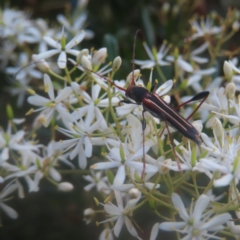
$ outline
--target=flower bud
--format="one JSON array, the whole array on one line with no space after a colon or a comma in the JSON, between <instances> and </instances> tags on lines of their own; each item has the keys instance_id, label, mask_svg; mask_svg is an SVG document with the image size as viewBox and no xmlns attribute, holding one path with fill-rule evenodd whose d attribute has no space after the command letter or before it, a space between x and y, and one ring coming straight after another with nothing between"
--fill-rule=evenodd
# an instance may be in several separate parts
<instances>
[{"instance_id":1,"label":"flower bud","mask_svg":"<svg viewBox=\"0 0 240 240\"><path fill-rule=\"evenodd\" d=\"M89 208L88 208L86 209L85 209L83 213L84 217L84 222L85 220L86 224L89 224L92 220L95 214L95 211L93 209Z\"/></svg>"},{"instance_id":2,"label":"flower bud","mask_svg":"<svg viewBox=\"0 0 240 240\"><path fill-rule=\"evenodd\" d=\"M90 61L87 56L83 55L81 61L81 63L84 69L85 68L87 70L92 70L92 65Z\"/></svg>"},{"instance_id":3,"label":"flower bud","mask_svg":"<svg viewBox=\"0 0 240 240\"><path fill-rule=\"evenodd\" d=\"M240 25L239 21L234 21L232 25L232 27L233 31L238 32Z\"/></svg>"},{"instance_id":4,"label":"flower bud","mask_svg":"<svg viewBox=\"0 0 240 240\"><path fill-rule=\"evenodd\" d=\"M48 72L50 71L50 67L48 63L43 59L39 60L37 60L37 56L38 55L34 54L32 56L33 63L34 62L40 71L44 72Z\"/></svg>"},{"instance_id":5,"label":"flower bud","mask_svg":"<svg viewBox=\"0 0 240 240\"><path fill-rule=\"evenodd\" d=\"M116 72L120 67L122 63L122 60L120 56L119 56L115 58L113 62L113 67L112 67L114 72Z\"/></svg>"},{"instance_id":6,"label":"flower bud","mask_svg":"<svg viewBox=\"0 0 240 240\"><path fill-rule=\"evenodd\" d=\"M230 99L234 98L236 90L236 87L234 83L232 82L231 82L228 84L227 85L224 92L227 98L232 98Z\"/></svg>"},{"instance_id":7,"label":"flower bud","mask_svg":"<svg viewBox=\"0 0 240 240\"><path fill-rule=\"evenodd\" d=\"M107 55L107 48L102 48L100 49L94 53L92 61L92 63L94 66L98 66L103 63L105 62Z\"/></svg>"},{"instance_id":8,"label":"flower bud","mask_svg":"<svg viewBox=\"0 0 240 240\"><path fill-rule=\"evenodd\" d=\"M37 26L40 30L42 32L46 31L47 28L48 30L48 26L46 21L40 18L38 18L38 20L37 18L35 22Z\"/></svg>"},{"instance_id":9,"label":"flower bud","mask_svg":"<svg viewBox=\"0 0 240 240\"><path fill-rule=\"evenodd\" d=\"M173 7L172 11L173 15L175 15L176 16L179 12L180 8L178 4L175 4Z\"/></svg>"},{"instance_id":10,"label":"flower bud","mask_svg":"<svg viewBox=\"0 0 240 240\"><path fill-rule=\"evenodd\" d=\"M135 72L130 72L130 73L127 77L126 81L131 84L133 77L134 79L134 83L140 75L140 71L141 70L137 69L135 70L133 71Z\"/></svg>"},{"instance_id":11,"label":"flower bud","mask_svg":"<svg viewBox=\"0 0 240 240\"><path fill-rule=\"evenodd\" d=\"M174 58L175 60L178 59L179 55L179 49L176 47L175 46L174 53Z\"/></svg>"},{"instance_id":12,"label":"flower bud","mask_svg":"<svg viewBox=\"0 0 240 240\"><path fill-rule=\"evenodd\" d=\"M161 11L165 14L167 14L169 12L171 5L170 7L170 3L166 2L162 5L162 7Z\"/></svg>"},{"instance_id":13,"label":"flower bud","mask_svg":"<svg viewBox=\"0 0 240 240\"><path fill-rule=\"evenodd\" d=\"M141 195L141 192L136 188L132 188L129 190L129 194L132 200L133 199L138 199L139 195Z\"/></svg>"},{"instance_id":14,"label":"flower bud","mask_svg":"<svg viewBox=\"0 0 240 240\"><path fill-rule=\"evenodd\" d=\"M61 191L66 192L70 191L74 188L72 184L68 182L62 182L58 184L58 189Z\"/></svg>"},{"instance_id":15,"label":"flower bud","mask_svg":"<svg viewBox=\"0 0 240 240\"><path fill-rule=\"evenodd\" d=\"M170 170L171 165L172 167L172 160L171 159L168 159L164 160L162 165L161 166L160 164L159 171L161 174L165 174L169 172Z\"/></svg>"},{"instance_id":16,"label":"flower bud","mask_svg":"<svg viewBox=\"0 0 240 240\"><path fill-rule=\"evenodd\" d=\"M83 56L88 56L89 54L89 50L88 49L85 49L81 50L77 56L76 60L78 64L81 64L82 60L82 56L85 55Z\"/></svg>"},{"instance_id":17,"label":"flower bud","mask_svg":"<svg viewBox=\"0 0 240 240\"><path fill-rule=\"evenodd\" d=\"M198 132L200 134L201 133L203 128L202 121L201 120L197 120L193 122L192 123L192 124Z\"/></svg>"},{"instance_id":18,"label":"flower bud","mask_svg":"<svg viewBox=\"0 0 240 240\"><path fill-rule=\"evenodd\" d=\"M231 81L233 76L233 72L231 64L227 61L224 61L223 69L225 77L226 77L228 81Z\"/></svg>"},{"instance_id":19,"label":"flower bud","mask_svg":"<svg viewBox=\"0 0 240 240\"><path fill-rule=\"evenodd\" d=\"M213 121L213 126L212 124L213 131L219 142L222 142L222 137L224 133L223 130L224 132L223 127L221 122L216 116Z\"/></svg>"}]
</instances>

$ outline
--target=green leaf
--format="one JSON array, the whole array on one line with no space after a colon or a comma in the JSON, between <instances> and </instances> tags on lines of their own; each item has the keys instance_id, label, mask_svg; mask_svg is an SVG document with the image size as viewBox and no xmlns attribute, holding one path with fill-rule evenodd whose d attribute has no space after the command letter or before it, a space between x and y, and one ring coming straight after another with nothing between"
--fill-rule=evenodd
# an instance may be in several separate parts
<instances>
[{"instance_id":1,"label":"green leaf","mask_svg":"<svg viewBox=\"0 0 240 240\"><path fill-rule=\"evenodd\" d=\"M109 61L113 61L115 57L119 56L119 47L117 39L112 35L110 34L105 34L103 40L103 46L105 46L107 48L108 52L108 56L107 60Z\"/></svg>"},{"instance_id":2,"label":"green leaf","mask_svg":"<svg viewBox=\"0 0 240 240\"><path fill-rule=\"evenodd\" d=\"M111 170L107 170L107 174L108 180L110 183L111 184L113 184L114 179L114 175L112 171Z\"/></svg>"},{"instance_id":3,"label":"green leaf","mask_svg":"<svg viewBox=\"0 0 240 240\"><path fill-rule=\"evenodd\" d=\"M148 202L151 209L155 209L155 207L154 200L150 199L149 200Z\"/></svg>"},{"instance_id":4,"label":"green leaf","mask_svg":"<svg viewBox=\"0 0 240 240\"><path fill-rule=\"evenodd\" d=\"M6 109L7 114L8 118L8 119L12 120L14 117L13 109L12 108L10 104L7 104Z\"/></svg>"}]
</instances>

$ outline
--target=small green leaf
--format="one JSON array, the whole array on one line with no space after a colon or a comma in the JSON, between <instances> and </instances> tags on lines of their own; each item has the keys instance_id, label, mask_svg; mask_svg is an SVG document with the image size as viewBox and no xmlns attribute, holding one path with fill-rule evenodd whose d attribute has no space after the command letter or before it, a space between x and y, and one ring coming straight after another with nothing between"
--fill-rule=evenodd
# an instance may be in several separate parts
<instances>
[{"instance_id":1,"label":"small green leaf","mask_svg":"<svg viewBox=\"0 0 240 240\"><path fill-rule=\"evenodd\" d=\"M11 120L14 118L14 114L12 108L10 104L7 104L6 110L7 112L8 119Z\"/></svg>"},{"instance_id":2,"label":"small green leaf","mask_svg":"<svg viewBox=\"0 0 240 240\"><path fill-rule=\"evenodd\" d=\"M108 180L110 183L111 184L113 184L114 179L114 175L112 171L111 170L107 170L107 174Z\"/></svg>"},{"instance_id":3,"label":"small green leaf","mask_svg":"<svg viewBox=\"0 0 240 240\"><path fill-rule=\"evenodd\" d=\"M103 46L105 46L106 47L108 51L107 50L108 54L108 61L113 61L119 54L119 47L117 39L112 35L110 34L105 34L103 40Z\"/></svg>"},{"instance_id":4,"label":"small green leaf","mask_svg":"<svg viewBox=\"0 0 240 240\"><path fill-rule=\"evenodd\" d=\"M149 200L148 202L151 209L155 209L155 207L154 200L150 199Z\"/></svg>"}]
</instances>

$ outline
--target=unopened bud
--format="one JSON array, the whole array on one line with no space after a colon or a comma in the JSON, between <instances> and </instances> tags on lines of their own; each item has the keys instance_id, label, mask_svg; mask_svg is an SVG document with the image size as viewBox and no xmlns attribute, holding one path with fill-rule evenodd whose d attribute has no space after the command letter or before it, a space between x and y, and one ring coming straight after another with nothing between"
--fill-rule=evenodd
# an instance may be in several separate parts
<instances>
[{"instance_id":1,"label":"unopened bud","mask_svg":"<svg viewBox=\"0 0 240 240\"><path fill-rule=\"evenodd\" d=\"M83 55L81 61L81 63L84 69L85 68L87 70L92 70L92 65L90 61L87 56Z\"/></svg>"},{"instance_id":2,"label":"unopened bud","mask_svg":"<svg viewBox=\"0 0 240 240\"><path fill-rule=\"evenodd\" d=\"M84 216L84 221L87 223L85 224L89 224L92 220L95 214L95 211L93 209L89 208L88 208L86 209L85 209L83 214Z\"/></svg>"},{"instance_id":3,"label":"unopened bud","mask_svg":"<svg viewBox=\"0 0 240 240\"><path fill-rule=\"evenodd\" d=\"M193 122L192 123L192 124L198 132L200 134L201 133L203 128L202 121L201 120L197 120Z\"/></svg>"},{"instance_id":4,"label":"unopened bud","mask_svg":"<svg viewBox=\"0 0 240 240\"><path fill-rule=\"evenodd\" d=\"M83 56L88 56L89 54L89 50L88 49L84 49L82 50L81 50L77 56L77 58L76 59L78 64L81 64L82 60L82 56L85 55Z\"/></svg>"},{"instance_id":5,"label":"unopened bud","mask_svg":"<svg viewBox=\"0 0 240 240\"><path fill-rule=\"evenodd\" d=\"M225 77L226 77L228 81L231 81L233 76L233 72L231 64L227 61L224 61L223 69Z\"/></svg>"},{"instance_id":6,"label":"unopened bud","mask_svg":"<svg viewBox=\"0 0 240 240\"><path fill-rule=\"evenodd\" d=\"M221 122L216 116L213 121L213 123L212 127L216 137L217 137L220 142L221 142L222 138L221 140L223 133L223 127Z\"/></svg>"},{"instance_id":7,"label":"unopened bud","mask_svg":"<svg viewBox=\"0 0 240 240\"><path fill-rule=\"evenodd\" d=\"M170 3L166 2L162 5L162 9L161 9L164 14L167 14L169 12L170 8Z\"/></svg>"},{"instance_id":8,"label":"unopened bud","mask_svg":"<svg viewBox=\"0 0 240 240\"><path fill-rule=\"evenodd\" d=\"M27 116L33 113L34 111L34 109L32 107L25 115Z\"/></svg>"},{"instance_id":9,"label":"unopened bud","mask_svg":"<svg viewBox=\"0 0 240 240\"><path fill-rule=\"evenodd\" d=\"M43 59L39 60L37 60L37 56L38 55L34 54L32 56L33 63L34 62L40 71L45 72L49 72L50 68L48 63Z\"/></svg>"},{"instance_id":10,"label":"unopened bud","mask_svg":"<svg viewBox=\"0 0 240 240\"><path fill-rule=\"evenodd\" d=\"M27 89L27 92L32 95L35 95L35 91L31 89Z\"/></svg>"},{"instance_id":11,"label":"unopened bud","mask_svg":"<svg viewBox=\"0 0 240 240\"><path fill-rule=\"evenodd\" d=\"M169 172L170 170L171 165L172 167L172 160L171 159L167 159L163 161L163 165L160 165L160 167L159 171L161 174L165 174Z\"/></svg>"},{"instance_id":12,"label":"unopened bud","mask_svg":"<svg viewBox=\"0 0 240 240\"><path fill-rule=\"evenodd\" d=\"M173 7L172 11L173 15L177 15L178 14L180 9L178 4L175 4Z\"/></svg>"},{"instance_id":13,"label":"unopened bud","mask_svg":"<svg viewBox=\"0 0 240 240\"><path fill-rule=\"evenodd\" d=\"M132 200L133 199L137 199L140 197L138 196L142 194L141 193L137 188L133 188L129 190L129 194Z\"/></svg>"},{"instance_id":14,"label":"unopened bud","mask_svg":"<svg viewBox=\"0 0 240 240\"><path fill-rule=\"evenodd\" d=\"M65 192L69 192L70 191L74 188L72 184L68 182L62 182L58 184L58 190Z\"/></svg>"},{"instance_id":15,"label":"unopened bud","mask_svg":"<svg viewBox=\"0 0 240 240\"><path fill-rule=\"evenodd\" d=\"M97 198L94 197L94 200L97 206L99 206L99 202Z\"/></svg>"},{"instance_id":16,"label":"unopened bud","mask_svg":"<svg viewBox=\"0 0 240 240\"><path fill-rule=\"evenodd\" d=\"M92 63L94 66L98 66L103 63L105 62L107 55L107 48L102 48L100 49L94 53L92 61Z\"/></svg>"},{"instance_id":17,"label":"unopened bud","mask_svg":"<svg viewBox=\"0 0 240 240\"><path fill-rule=\"evenodd\" d=\"M119 56L115 58L113 62L113 67L112 67L114 72L116 72L120 67L122 63L122 60L120 56Z\"/></svg>"},{"instance_id":18,"label":"unopened bud","mask_svg":"<svg viewBox=\"0 0 240 240\"><path fill-rule=\"evenodd\" d=\"M179 49L176 47L175 46L174 53L174 59L178 59L179 55Z\"/></svg>"},{"instance_id":19,"label":"unopened bud","mask_svg":"<svg viewBox=\"0 0 240 240\"><path fill-rule=\"evenodd\" d=\"M140 71L141 70L137 69L135 70L133 71L135 72L132 72L128 75L126 80L128 83L132 83L132 79L134 79L134 83L139 77L140 75Z\"/></svg>"},{"instance_id":20,"label":"unopened bud","mask_svg":"<svg viewBox=\"0 0 240 240\"><path fill-rule=\"evenodd\" d=\"M227 85L224 92L227 98L232 98L230 99L234 98L236 90L236 87L234 83L232 82L231 82L228 84Z\"/></svg>"},{"instance_id":21,"label":"unopened bud","mask_svg":"<svg viewBox=\"0 0 240 240\"><path fill-rule=\"evenodd\" d=\"M232 27L233 31L238 32L240 25L239 21L234 21L232 25Z\"/></svg>"}]
</instances>

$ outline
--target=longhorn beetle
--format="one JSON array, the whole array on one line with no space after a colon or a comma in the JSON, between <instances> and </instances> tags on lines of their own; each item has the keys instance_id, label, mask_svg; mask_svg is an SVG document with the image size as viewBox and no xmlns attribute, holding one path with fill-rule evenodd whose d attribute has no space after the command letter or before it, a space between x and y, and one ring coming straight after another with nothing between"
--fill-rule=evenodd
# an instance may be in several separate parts
<instances>
[{"instance_id":1,"label":"longhorn beetle","mask_svg":"<svg viewBox=\"0 0 240 240\"><path fill-rule=\"evenodd\" d=\"M125 92L125 96L130 99L135 101L137 105L142 105L143 109L142 114L142 120L143 142L143 163L144 165L142 175L142 179L145 171L145 159L144 136L144 131L146 127L146 121L144 116L144 112L148 111L152 115L157 118L165 122L166 127L169 134L175 157L176 158L179 170L181 170L181 167L175 151L173 142L171 138L169 129L168 124L174 128L178 131L182 133L185 137L193 141L198 145L202 142L199 134L195 127L188 121L192 116L200 107L209 95L209 91L203 91L199 93L194 96L189 100L174 108L155 93L156 84L153 84L150 91L143 87L136 85L134 79L134 62L132 65L132 77L131 84L126 89L117 85L112 81L91 70L85 69L103 78L112 85ZM199 100L203 99L198 106L193 112L192 114L185 119L179 114L176 110L185 105L193 101ZM135 35L133 50L133 60L135 56L136 39L138 32L141 30L138 30ZM124 100L120 102L129 103L133 103L129 101Z\"/></svg>"}]
</instances>

